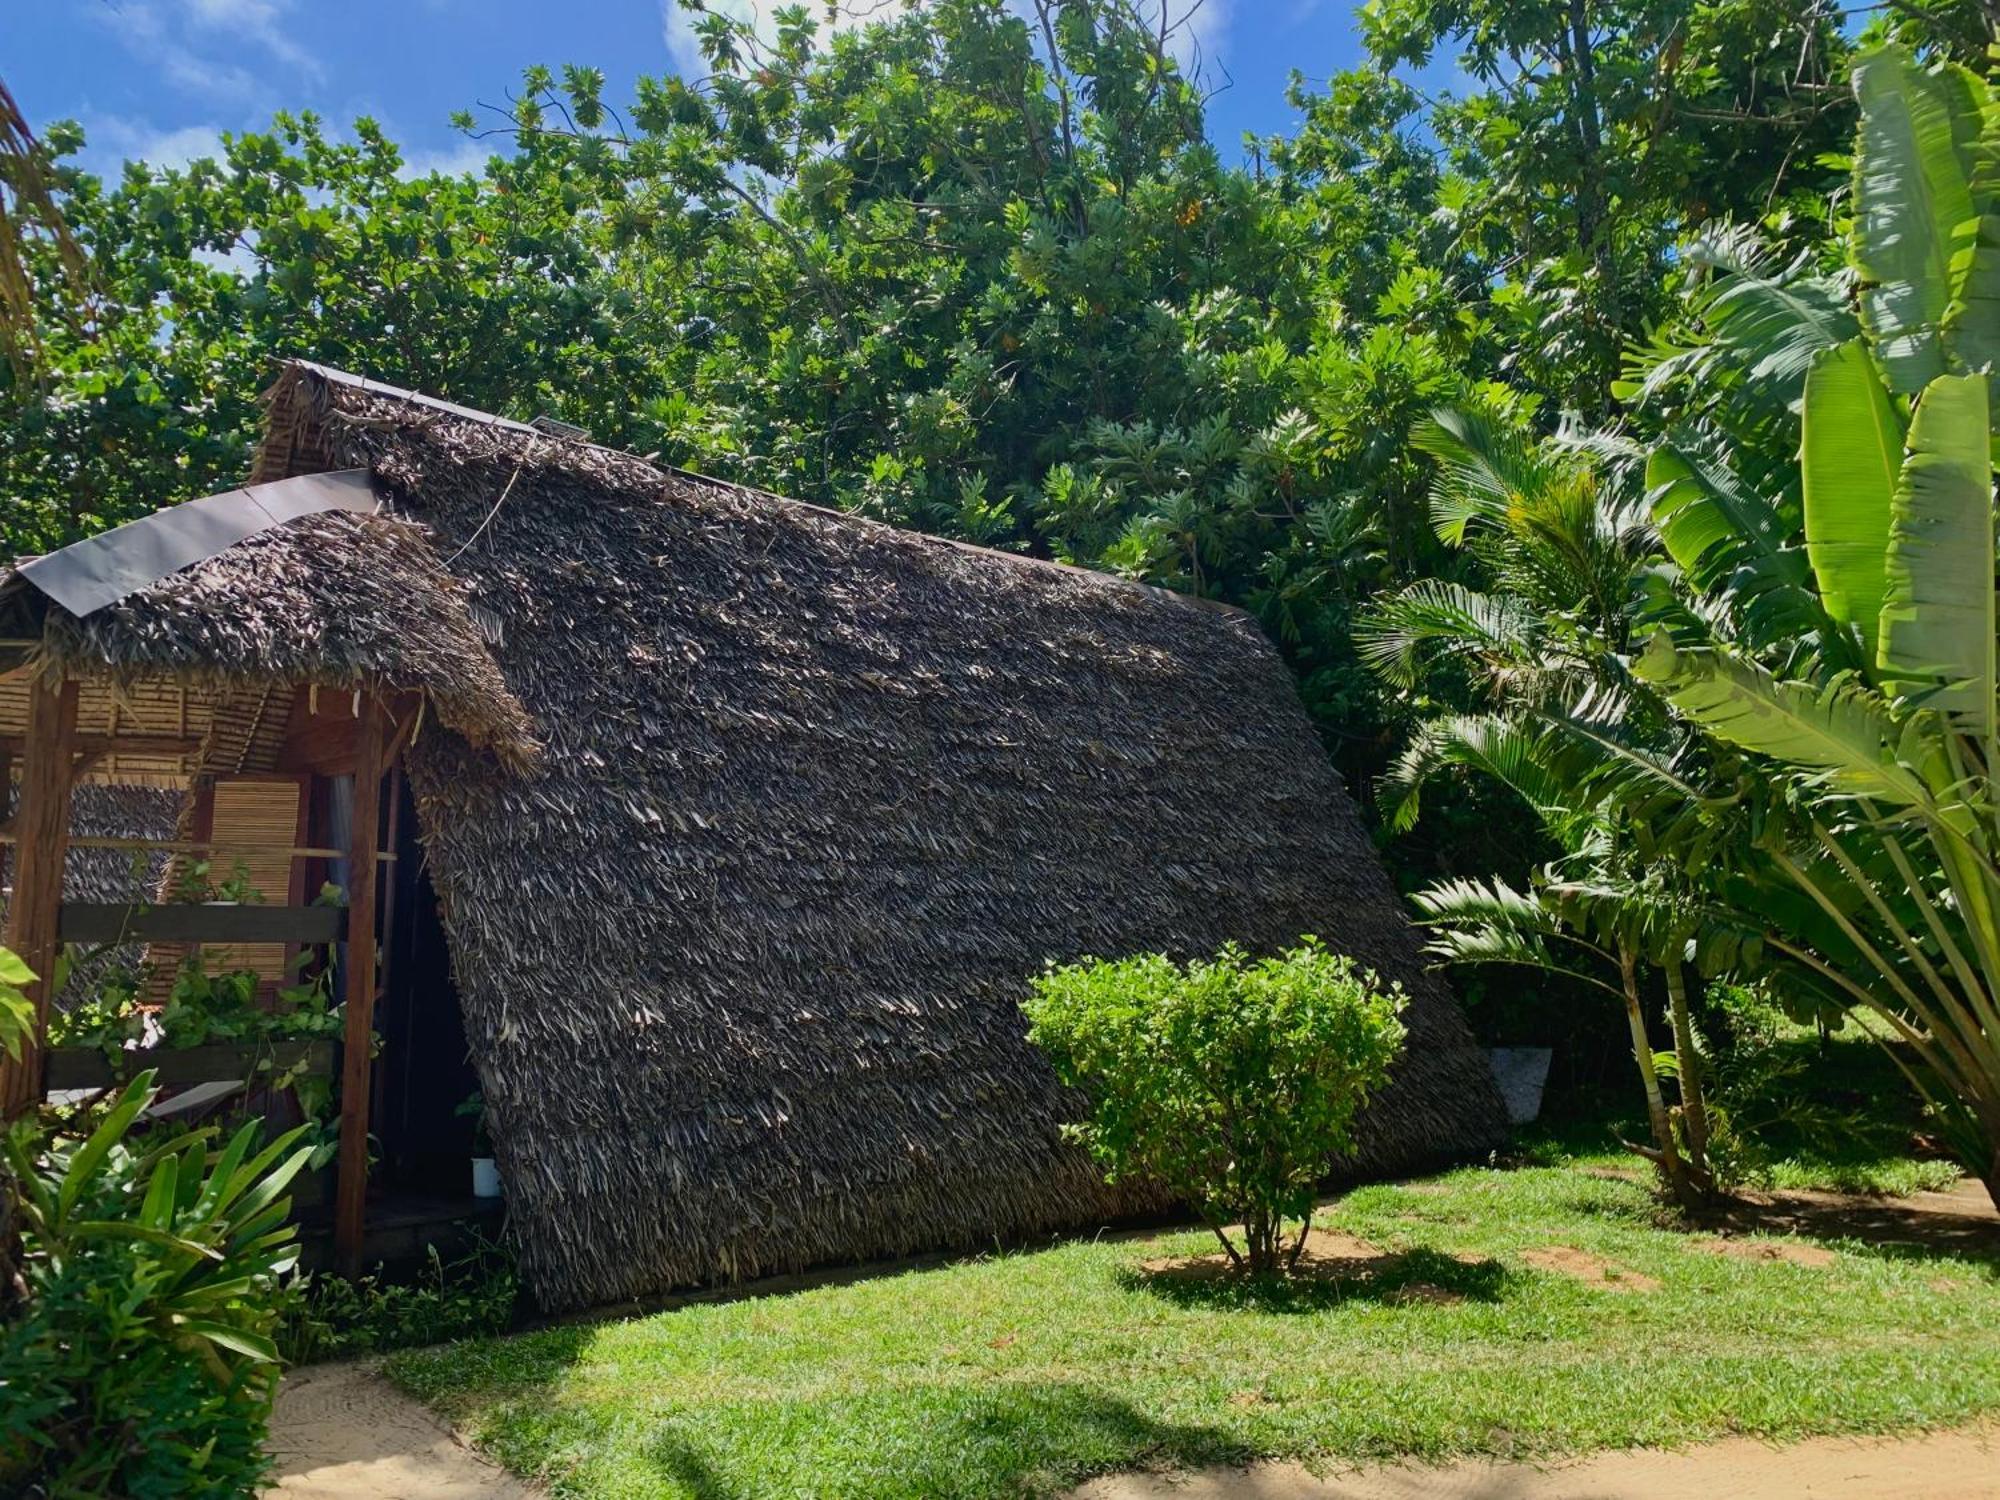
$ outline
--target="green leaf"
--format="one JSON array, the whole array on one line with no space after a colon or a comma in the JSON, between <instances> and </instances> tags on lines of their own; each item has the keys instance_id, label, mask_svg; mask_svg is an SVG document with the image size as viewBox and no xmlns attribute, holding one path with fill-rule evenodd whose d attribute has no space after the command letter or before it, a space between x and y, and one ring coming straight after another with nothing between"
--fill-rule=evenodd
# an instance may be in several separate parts
<instances>
[{"instance_id":1,"label":"green leaf","mask_svg":"<svg viewBox=\"0 0 2000 1500\"><path fill-rule=\"evenodd\" d=\"M1716 548L1744 546L1766 555L1776 555L1783 537L1774 508L1737 488L1730 476L1672 446L1661 446L1648 457L1645 485L1651 497L1654 521L1671 558L1698 584L1720 570L1707 562Z\"/></svg>"},{"instance_id":2,"label":"green leaf","mask_svg":"<svg viewBox=\"0 0 2000 1500\"><path fill-rule=\"evenodd\" d=\"M2000 372L2000 214L1987 213L1978 218L1973 236L1954 257L1955 299L1945 318L1944 338L1948 353L1956 366L1971 372Z\"/></svg>"},{"instance_id":3,"label":"green leaf","mask_svg":"<svg viewBox=\"0 0 2000 1500\"><path fill-rule=\"evenodd\" d=\"M1826 612L1837 622L1856 625L1863 636L1865 661L1875 661L1878 624L1885 589L1884 568L1892 502L1903 455L1904 425L1864 344L1857 338L1825 352L1814 361L1806 381L1802 419L1802 474L1807 550Z\"/></svg>"},{"instance_id":4,"label":"green leaf","mask_svg":"<svg viewBox=\"0 0 2000 1500\"><path fill-rule=\"evenodd\" d=\"M307 1165L313 1154L313 1147L307 1146L300 1149L264 1177L235 1205L234 1214L239 1221L253 1221L258 1214L276 1201L297 1174ZM290 1132L277 1143L280 1147L296 1139L303 1132L302 1128Z\"/></svg>"},{"instance_id":5,"label":"green leaf","mask_svg":"<svg viewBox=\"0 0 2000 1500\"><path fill-rule=\"evenodd\" d=\"M165 1230L172 1223L177 1195L179 1165L181 1158L177 1155L169 1154L160 1160L154 1171L140 1214L140 1222L150 1227Z\"/></svg>"},{"instance_id":6,"label":"green leaf","mask_svg":"<svg viewBox=\"0 0 2000 1500\"><path fill-rule=\"evenodd\" d=\"M1928 781L1903 758L1912 752L1930 763L1940 753L1897 724L1881 697L1851 679L1824 686L1776 678L1755 663L1709 651L1679 650L1660 632L1633 666L1637 676L1657 684L1677 708L1721 739L1803 769L1836 789L1880 798L1898 806L1931 808L1932 802Z\"/></svg>"},{"instance_id":7,"label":"green leaf","mask_svg":"<svg viewBox=\"0 0 2000 1500\"><path fill-rule=\"evenodd\" d=\"M33 983L37 977L33 970L13 951L0 946L0 985L22 987Z\"/></svg>"},{"instance_id":8,"label":"green leaf","mask_svg":"<svg viewBox=\"0 0 2000 1500\"><path fill-rule=\"evenodd\" d=\"M1923 705L1945 711L1959 726L1991 745L1995 731L1995 548L1987 382L1983 376L1942 377L1926 390L1911 423L1909 449L1895 497L1885 570L1886 592L1880 615L1880 669L1902 695L1921 694Z\"/></svg>"},{"instance_id":9,"label":"green leaf","mask_svg":"<svg viewBox=\"0 0 2000 1500\"><path fill-rule=\"evenodd\" d=\"M140 1223L122 1220L72 1220L66 1227L66 1232L75 1239L109 1239L142 1242L200 1259L221 1261L225 1258L219 1251L187 1238Z\"/></svg>"},{"instance_id":10,"label":"green leaf","mask_svg":"<svg viewBox=\"0 0 2000 1500\"><path fill-rule=\"evenodd\" d=\"M205 1339L219 1347L264 1363L276 1363L280 1357L275 1344L267 1337L217 1322L190 1319L179 1322L179 1326L184 1333Z\"/></svg>"},{"instance_id":11,"label":"green leaf","mask_svg":"<svg viewBox=\"0 0 2000 1500\"><path fill-rule=\"evenodd\" d=\"M1522 495L1535 492L1548 482L1550 470L1537 445L1517 432L1508 431L1479 411L1440 407L1411 430L1410 445L1432 457L1439 465L1431 496L1433 526L1438 537L1450 545L1464 545L1468 527L1477 520L1501 520Z\"/></svg>"},{"instance_id":12,"label":"green leaf","mask_svg":"<svg viewBox=\"0 0 2000 1500\"><path fill-rule=\"evenodd\" d=\"M57 1194L56 1215L59 1219L67 1216L79 1200L108 1153L119 1143L133 1122L154 1097L152 1085L155 1073L150 1069L128 1083L110 1112L70 1160Z\"/></svg>"},{"instance_id":13,"label":"green leaf","mask_svg":"<svg viewBox=\"0 0 2000 1500\"><path fill-rule=\"evenodd\" d=\"M1912 396L1947 370L1939 331L1952 301L1952 261L1976 214L1961 153L1953 89L1922 71L1903 48L1888 46L1864 51L1853 66L1854 87L1861 109L1854 180L1853 259L1862 276L1861 314L1893 391Z\"/></svg>"}]
</instances>

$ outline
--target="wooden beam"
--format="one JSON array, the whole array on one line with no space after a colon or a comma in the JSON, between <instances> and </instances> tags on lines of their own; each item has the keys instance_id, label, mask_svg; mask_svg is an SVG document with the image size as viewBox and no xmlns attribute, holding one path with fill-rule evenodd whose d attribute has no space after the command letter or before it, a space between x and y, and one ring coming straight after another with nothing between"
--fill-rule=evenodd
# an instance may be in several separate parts
<instances>
[{"instance_id":1,"label":"wooden beam","mask_svg":"<svg viewBox=\"0 0 2000 1500\"><path fill-rule=\"evenodd\" d=\"M12 787L13 753L0 745L0 831L12 827ZM0 890L8 887L7 873L11 844L0 842Z\"/></svg>"},{"instance_id":2,"label":"wooden beam","mask_svg":"<svg viewBox=\"0 0 2000 1500\"><path fill-rule=\"evenodd\" d=\"M372 693L364 696L357 733L350 841L339 1158L334 1239L336 1270L350 1278L360 1275L364 1231L370 1097L372 1080L371 1048L377 972L376 955L377 845L385 761L387 720L382 701Z\"/></svg>"},{"instance_id":3,"label":"wooden beam","mask_svg":"<svg viewBox=\"0 0 2000 1500\"><path fill-rule=\"evenodd\" d=\"M248 1081L293 1071L316 1077L332 1077L335 1051L330 1041L305 1039L204 1045L192 1048L161 1047L123 1052L116 1066L99 1048L53 1048L47 1053L46 1084L48 1091L110 1089L139 1071L154 1070L158 1086L176 1088L207 1082Z\"/></svg>"},{"instance_id":4,"label":"wooden beam","mask_svg":"<svg viewBox=\"0 0 2000 1500\"><path fill-rule=\"evenodd\" d=\"M318 945L339 940L345 916L337 907L209 903L148 904L64 902L60 909L59 936L65 941L92 943L125 942L223 943L234 944L291 943Z\"/></svg>"},{"instance_id":5,"label":"wooden beam","mask_svg":"<svg viewBox=\"0 0 2000 1500\"><path fill-rule=\"evenodd\" d=\"M74 680L52 681L44 675L31 680L19 810L15 819L18 840L13 891L5 943L40 977L26 989L35 1012L34 1028L18 1060L0 1058L0 1120L37 1108L42 1096L42 1047L53 996L51 982L59 951L58 923L69 822L78 686Z\"/></svg>"},{"instance_id":6,"label":"wooden beam","mask_svg":"<svg viewBox=\"0 0 2000 1500\"><path fill-rule=\"evenodd\" d=\"M71 837L66 844L69 849L101 849L179 853L283 853L294 859L309 858L332 859L347 857L349 850L328 847L270 845L236 841L150 839L141 837L80 835ZM0 830L0 850L12 846L18 839L12 830ZM378 851L377 860L393 863L397 857L392 850Z\"/></svg>"},{"instance_id":7,"label":"wooden beam","mask_svg":"<svg viewBox=\"0 0 2000 1500\"><path fill-rule=\"evenodd\" d=\"M154 756L187 756L199 751L202 743L198 737L171 735L85 733L74 735L73 750L84 756L101 757L108 754L140 754ZM25 749L26 735L0 735L0 754L19 754Z\"/></svg>"}]
</instances>

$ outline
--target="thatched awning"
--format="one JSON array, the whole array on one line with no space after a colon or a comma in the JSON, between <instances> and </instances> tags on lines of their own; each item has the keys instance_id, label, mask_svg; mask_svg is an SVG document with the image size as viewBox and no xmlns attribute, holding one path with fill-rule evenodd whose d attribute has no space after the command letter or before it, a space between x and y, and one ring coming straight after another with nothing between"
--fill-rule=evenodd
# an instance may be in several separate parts
<instances>
[{"instance_id":1,"label":"thatched awning","mask_svg":"<svg viewBox=\"0 0 2000 1500\"><path fill-rule=\"evenodd\" d=\"M312 366L293 365L273 387L256 479L365 465L399 512L425 524L490 630L501 675L540 728L546 752L532 775L508 777L442 736L405 757L527 1275L546 1306L577 1306L694 1282L1089 1225L1154 1201L1143 1189L1111 1192L1058 1131L1076 1107L1026 1041L1018 1003L1044 961L1145 951L1208 952L1229 939L1267 950L1314 932L1409 986L1411 1045L1365 1124L1354 1174L1396 1172L1491 1149L1503 1130L1497 1093L1454 1001L1424 965L1402 909L1274 651L1249 617L1072 568L986 553L723 484Z\"/></svg>"},{"instance_id":2,"label":"thatched awning","mask_svg":"<svg viewBox=\"0 0 2000 1500\"><path fill-rule=\"evenodd\" d=\"M28 675L60 671L82 681L79 732L139 744L89 768L89 779L135 784L179 784L200 755L198 747L220 735L254 735L275 701L280 732L293 687L342 692L376 689L421 694L440 725L516 769L532 761L536 746L529 718L508 688L469 610L462 587L440 563L421 525L405 520L334 509L305 512L231 542L219 551L78 615L47 597L20 571L0 582L0 616L13 647L0 662L0 736L24 732ZM176 736L196 750L176 752L169 747Z\"/></svg>"}]
</instances>

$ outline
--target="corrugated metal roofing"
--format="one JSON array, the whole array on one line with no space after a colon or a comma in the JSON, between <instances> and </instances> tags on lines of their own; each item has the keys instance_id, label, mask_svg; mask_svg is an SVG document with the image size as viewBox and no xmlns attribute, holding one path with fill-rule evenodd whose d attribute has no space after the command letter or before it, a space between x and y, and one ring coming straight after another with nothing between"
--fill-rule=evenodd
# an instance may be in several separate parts
<instances>
[{"instance_id":1,"label":"corrugated metal roofing","mask_svg":"<svg viewBox=\"0 0 2000 1500\"><path fill-rule=\"evenodd\" d=\"M380 503L366 468L300 476L247 487L173 506L19 565L18 574L75 616L84 617L147 586L217 554L251 536L298 517L331 510L376 511Z\"/></svg>"}]
</instances>

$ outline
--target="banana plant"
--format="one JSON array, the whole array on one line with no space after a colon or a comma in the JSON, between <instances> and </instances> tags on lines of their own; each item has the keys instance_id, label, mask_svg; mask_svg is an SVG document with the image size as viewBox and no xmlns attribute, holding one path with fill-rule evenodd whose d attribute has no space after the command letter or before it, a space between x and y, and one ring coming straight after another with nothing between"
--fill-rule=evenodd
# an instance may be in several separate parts
<instances>
[{"instance_id":1,"label":"banana plant","mask_svg":"<svg viewBox=\"0 0 2000 1500\"><path fill-rule=\"evenodd\" d=\"M1864 53L1853 73L1860 106L1849 257L1857 290L1859 332L1813 353L1800 390L1798 476L1804 548L1791 549L1776 509L1721 470L1690 480L1681 450L1663 444L1647 466L1655 518L1700 616L1733 624L1715 632L1662 629L1634 659L1633 669L1708 737L1753 754L1789 789L1769 820L1762 848L1771 866L1807 897L1811 918L1775 935L1788 954L1886 1022L1907 1050L1896 1055L1936 1109L1960 1154L2000 1202L2000 839L1993 779L2000 773L2000 608L1996 608L1992 377L2000 357L2000 100L1961 67L1922 68L1897 48ZM1748 625L1777 572L1794 608L1777 632Z\"/></svg>"}]
</instances>

